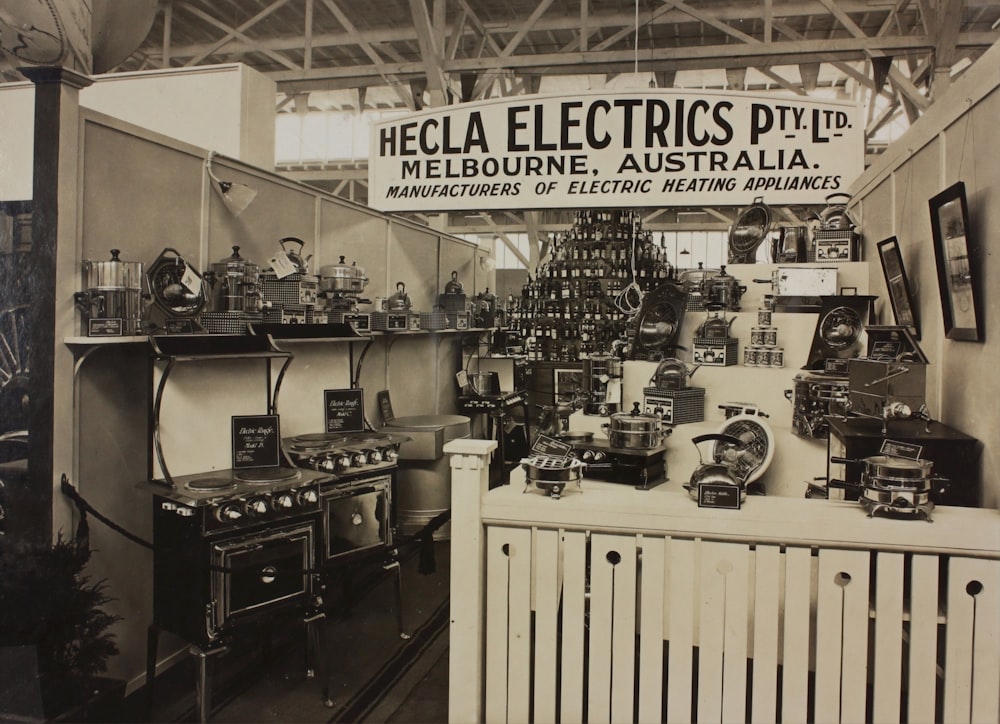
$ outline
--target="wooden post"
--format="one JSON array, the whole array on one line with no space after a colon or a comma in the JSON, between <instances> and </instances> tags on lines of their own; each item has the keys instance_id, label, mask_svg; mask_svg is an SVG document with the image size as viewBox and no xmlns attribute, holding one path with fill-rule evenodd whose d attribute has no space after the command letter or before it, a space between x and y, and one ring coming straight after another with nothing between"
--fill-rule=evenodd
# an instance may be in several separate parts
<instances>
[{"instance_id":1,"label":"wooden post","mask_svg":"<svg viewBox=\"0 0 1000 724\"><path fill-rule=\"evenodd\" d=\"M498 445L496 441L461 438L451 441L444 446L444 453L451 455L450 464L452 474L451 497L451 554L449 682L449 721L454 723L482 721L484 666L484 533L481 522L480 500L489 491L489 464L491 455Z\"/></svg>"},{"instance_id":2,"label":"wooden post","mask_svg":"<svg viewBox=\"0 0 1000 724\"><path fill-rule=\"evenodd\" d=\"M29 320L31 338L29 396L29 439L28 454L30 483L35 509L18 513L31 519L37 537L50 538L58 531L68 535L71 506L67 503L54 510L54 495L62 473L72 474L72 451L66 441L73 440L72 387L68 374L56 374L56 370L69 371L73 365L71 353L55 340L73 332L75 315L72 293L79 273L76 263L76 237L79 220L80 173L79 168L79 91L93 82L88 77L63 67L26 67L19 70L35 84L31 275L34 291Z\"/></svg>"}]
</instances>

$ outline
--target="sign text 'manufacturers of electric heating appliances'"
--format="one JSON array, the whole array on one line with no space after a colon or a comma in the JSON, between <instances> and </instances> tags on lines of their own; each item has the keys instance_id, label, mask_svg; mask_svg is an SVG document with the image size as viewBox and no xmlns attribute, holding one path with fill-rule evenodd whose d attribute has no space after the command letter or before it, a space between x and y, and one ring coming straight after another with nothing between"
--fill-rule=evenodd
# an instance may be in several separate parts
<instances>
[{"instance_id":1,"label":"sign text 'manufacturers of electric heating appliances'","mask_svg":"<svg viewBox=\"0 0 1000 724\"><path fill-rule=\"evenodd\" d=\"M739 205L758 195L775 204L813 203L846 188L864 169L864 135L855 104L743 93L717 93L650 90L565 96L529 96L448 106L385 120L373 126L369 164L369 205L386 211L553 208L590 206Z\"/></svg>"}]
</instances>

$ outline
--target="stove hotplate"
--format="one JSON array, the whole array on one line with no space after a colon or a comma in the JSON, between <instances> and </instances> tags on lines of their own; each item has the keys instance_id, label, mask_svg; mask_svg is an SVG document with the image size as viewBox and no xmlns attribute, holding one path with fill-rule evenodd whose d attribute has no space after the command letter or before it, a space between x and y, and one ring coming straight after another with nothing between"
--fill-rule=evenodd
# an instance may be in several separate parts
<instances>
[{"instance_id":1,"label":"stove hotplate","mask_svg":"<svg viewBox=\"0 0 1000 724\"><path fill-rule=\"evenodd\" d=\"M285 445L289 452L306 455L348 449L356 449L379 446L397 445L409 440L409 436L376 431L358 431L350 432L314 433L300 435L284 439Z\"/></svg>"},{"instance_id":2,"label":"stove hotplate","mask_svg":"<svg viewBox=\"0 0 1000 724\"><path fill-rule=\"evenodd\" d=\"M397 433L370 430L366 431L318 433L305 434L283 439L283 445L290 458L298 467L332 473L341 476L395 469L400 444L411 440L409 436Z\"/></svg>"},{"instance_id":3,"label":"stove hotplate","mask_svg":"<svg viewBox=\"0 0 1000 724\"><path fill-rule=\"evenodd\" d=\"M263 492L274 493L298 488L334 479L329 473L285 466L217 470L173 477L173 487L165 480L155 480L143 485L160 496L188 506L200 506L213 505L226 501L259 494Z\"/></svg>"}]
</instances>

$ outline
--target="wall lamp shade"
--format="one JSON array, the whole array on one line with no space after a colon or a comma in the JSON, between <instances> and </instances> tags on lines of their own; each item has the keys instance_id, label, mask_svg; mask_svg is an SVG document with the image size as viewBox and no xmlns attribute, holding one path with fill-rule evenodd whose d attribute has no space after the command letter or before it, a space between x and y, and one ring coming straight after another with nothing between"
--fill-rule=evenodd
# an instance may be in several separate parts
<instances>
[{"instance_id":1,"label":"wall lamp shade","mask_svg":"<svg viewBox=\"0 0 1000 724\"><path fill-rule=\"evenodd\" d=\"M250 205L257 195L258 191L244 184L221 180L213 171L212 162L215 154L213 150L206 160L206 170L214 188L221 196L225 205L234 216L238 216Z\"/></svg>"}]
</instances>

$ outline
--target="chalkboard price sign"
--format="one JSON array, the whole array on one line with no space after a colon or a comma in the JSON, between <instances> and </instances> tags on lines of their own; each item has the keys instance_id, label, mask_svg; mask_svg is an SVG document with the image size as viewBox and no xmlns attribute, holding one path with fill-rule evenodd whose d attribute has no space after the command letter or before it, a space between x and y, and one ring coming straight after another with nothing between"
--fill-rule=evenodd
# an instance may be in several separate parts
<instances>
[{"instance_id":1,"label":"chalkboard price sign","mask_svg":"<svg viewBox=\"0 0 1000 724\"><path fill-rule=\"evenodd\" d=\"M325 413L325 428L327 433L344 432L355 432L364 430L364 416L363 389L331 389L324 391Z\"/></svg>"},{"instance_id":2,"label":"chalkboard price sign","mask_svg":"<svg viewBox=\"0 0 1000 724\"><path fill-rule=\"evenodd\" d=\"M257 415L253 416L232 416L232 468L237 469L256 467L277 467L280 463L280 440L279 417L275 415Z\"/></svg>"}]
</instances>

